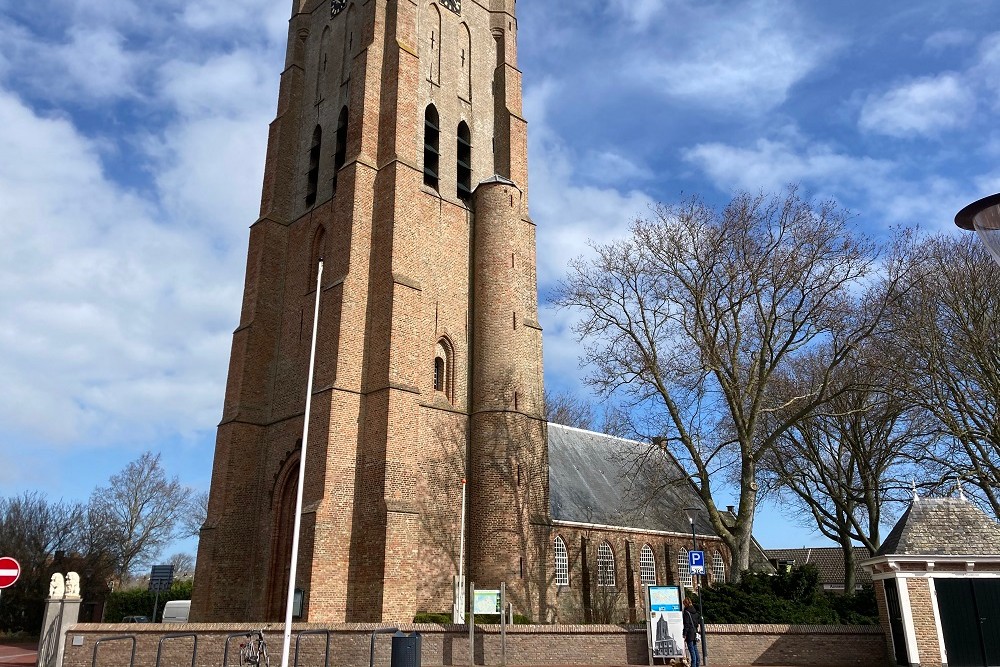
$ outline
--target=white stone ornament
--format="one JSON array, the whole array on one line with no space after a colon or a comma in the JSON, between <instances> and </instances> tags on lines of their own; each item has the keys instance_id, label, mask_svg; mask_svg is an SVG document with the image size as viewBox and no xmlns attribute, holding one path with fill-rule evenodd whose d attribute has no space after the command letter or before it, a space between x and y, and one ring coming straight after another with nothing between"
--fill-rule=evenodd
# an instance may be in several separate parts
<instances>
[{"instance_id":1,"label":"white stone ornament","mask_svg":"<svg viewBox=\"0 0 1000 667\"><path fill-rule=\"evenodd\" d=\"M53 573L50 579L49 594L49 598L60 599L64 597L65 591L64 578L61 573Z\"/></svg>"},{"instance_id":2,"label":"white stone ornament","mask_svg":"<svg viewBox=\"0 0 1000 667\"><path fill-rule=\"evenodd\" d=\"M68 572L66 579L66 586L65 597L70 598L80 598L80 578L77 572Z\"/></svg>"}]
</instances>

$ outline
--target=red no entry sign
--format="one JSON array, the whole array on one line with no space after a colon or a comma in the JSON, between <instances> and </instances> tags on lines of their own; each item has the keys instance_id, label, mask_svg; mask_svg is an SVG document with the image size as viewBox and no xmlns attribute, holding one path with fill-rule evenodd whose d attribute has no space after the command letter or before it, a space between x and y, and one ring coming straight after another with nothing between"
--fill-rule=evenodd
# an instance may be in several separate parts
<instances>
[{"instance_id":1,"label":"red no entry sign","mask_svg":"<svg viewBox=\"0 0 1000 667\"><path fill-rule=\"evenodd\" d=\"M8 588L16 582L20 574L20 565L15 559L8 557L0 557L0 589Z\"/></svg>"}]
</instances>

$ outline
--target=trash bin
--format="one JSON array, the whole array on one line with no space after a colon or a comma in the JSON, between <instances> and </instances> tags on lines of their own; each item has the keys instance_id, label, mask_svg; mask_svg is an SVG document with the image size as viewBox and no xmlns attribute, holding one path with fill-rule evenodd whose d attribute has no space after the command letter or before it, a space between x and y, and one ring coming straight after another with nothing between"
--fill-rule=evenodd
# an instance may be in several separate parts
<instances>
[{"instance_id":1,"label":"trash bin","mask_svg":"<svg viewBox=\"0 0 1000 667\"><path fill-rule=\"evenodd\" d=\"M408 635L402 632L398 631L392 636L391 649L390 667L421 667L421 637L418 631Z\"/></svg>"}]
</instances>

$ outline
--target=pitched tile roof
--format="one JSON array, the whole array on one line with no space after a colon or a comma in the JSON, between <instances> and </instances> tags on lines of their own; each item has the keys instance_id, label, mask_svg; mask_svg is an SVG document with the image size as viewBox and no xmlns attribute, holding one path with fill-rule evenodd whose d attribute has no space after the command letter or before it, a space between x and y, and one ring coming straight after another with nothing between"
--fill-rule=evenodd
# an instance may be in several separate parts
<instances>
[{"instance_id":1,"label":"pitched tile roof","mask_svg":"<svg viewBox=\"0 0 1000 667\"><path fill-rule=\"evenodd\" d=\"M666 531L690 534L690 523L684 507L704 508L695 515L695 531L702 535L714 535L701 499L684 471L670 454L648 444L575 428L549 423L548 428L551 517L556 520L606 525L638 530Z\"/></svg>"},{"instance_id":2,"label":"pitched tile roof","mask_svg":"<svg viewBox=\"0 0 1000 667\"><path fill-rule=\"evenodd\" d=\"M876 555L962 555L971 556L1000 555L1000 526L977 507L963 498L915 498L885 539Z\"/></svg>"},{"instance_id":3,"label":"pitched tile roof","mask_svg":"<svg viewBox=\"0 0 1000 667\"><path fill-rule=\"evenodd\" d=\"M764 551L772 563L782 561L793 561L797 567L806 564L816 565L819 575L818 584L836 584L843 585L845 578L845 573L843 553L840 547L819 547L815 548L781 549L768 549ZM856 584L872 583L871 574L866 570L858 566L861 561L870 558L870 553L866 547L854 547L855 570Z\"/></svg>"}]
</instances>

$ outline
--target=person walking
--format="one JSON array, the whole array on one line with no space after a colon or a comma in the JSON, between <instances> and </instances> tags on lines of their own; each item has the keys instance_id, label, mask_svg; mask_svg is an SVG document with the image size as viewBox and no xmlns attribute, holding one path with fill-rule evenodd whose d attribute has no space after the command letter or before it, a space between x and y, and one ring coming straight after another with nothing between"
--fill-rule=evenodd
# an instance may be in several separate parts
<instances>
[{"instance_id":1,"label":"person walking","mask_svg":"<svg viewBox=\"0 0 1000 667\"><path fill-rule=\"evenodd\" d=\"M690 667L700 667L699 655L697 647L698 631L700 623L700 619L691 599L689 597L685 597L682 602L683 608L683 636L689 656Z\"/></svg>"}]
</instances>

